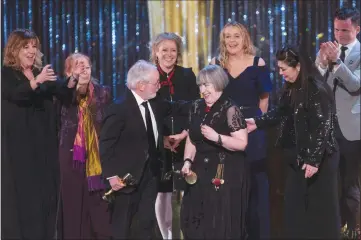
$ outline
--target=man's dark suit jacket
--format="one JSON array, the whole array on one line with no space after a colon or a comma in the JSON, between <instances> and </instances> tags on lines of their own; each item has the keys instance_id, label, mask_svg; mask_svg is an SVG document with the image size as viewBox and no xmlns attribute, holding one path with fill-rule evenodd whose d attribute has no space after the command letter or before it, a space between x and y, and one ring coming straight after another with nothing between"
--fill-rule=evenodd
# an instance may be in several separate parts
<instances>
[{"instance_id":1,"label":"man's dark suit jacket","mask_svg":"<svg viewBox=\"0 0 361 240\"><path fill-rule=\"evenodd\" d=\"M100 152L100 156L102 164L102 171L105 178L116 176L122 177L127 173L131 173L138 182L141 180L144 168L148 159L148 145L147 134L145 126L139 107L135 98L131 91L127 89L125 97L121 101L110 106L107 110L104 120L99 142ZM153 112L156 120L158 131L158 139L157 144L158 154L157 159L152 159L150 168L156 176L162 175L162 164L165 157L162 128L163 128L163 119L172 111L182 115L187 114L189 104L171 104L156 97L156 98L149 100ZM130 192L132 189L123 188L120 192Z\"/></svg>"}]
</instances>

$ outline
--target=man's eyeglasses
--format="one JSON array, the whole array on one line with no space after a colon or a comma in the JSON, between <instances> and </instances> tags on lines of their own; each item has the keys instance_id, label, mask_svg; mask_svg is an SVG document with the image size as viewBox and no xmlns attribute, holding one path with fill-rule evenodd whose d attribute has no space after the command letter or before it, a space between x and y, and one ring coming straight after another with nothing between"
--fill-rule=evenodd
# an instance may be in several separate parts
<instances>
[{"instance_id":1,"label":"man's eyeglasses","mask_svg":"<svg viewBox=\"0 0 361 240\"><path fill-rule=\"evenodd\" d=\"M160 82L158 79L158 81L154 83L150 82L146 82L146 84L150 84L156 87L159 87L160 86Z\"/></svg>"}]
</instances>

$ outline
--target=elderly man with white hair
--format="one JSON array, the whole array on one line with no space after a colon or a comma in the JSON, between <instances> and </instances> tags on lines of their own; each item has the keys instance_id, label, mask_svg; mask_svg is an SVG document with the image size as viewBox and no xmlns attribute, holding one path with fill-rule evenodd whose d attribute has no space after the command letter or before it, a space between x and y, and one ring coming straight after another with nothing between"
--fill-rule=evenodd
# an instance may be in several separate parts
<instances>
[{"instance_id":1,"label":"elderly man with white hair","mask_svg":"<svg viewBox=\"0 0 361 240\"><path fill-rule=\"evenodd\" d=\"M139 60L130 68L127 78L127 90L124 98L118 103L114 104L108 109L104 120L99 142L103 174L105 178L109 180L114 196L111 221L114 239L149 239L154 237L155 223L155 202L157 195L157 182L162 174L162 164L164 157L162 126L163 118L172 110L176 110L171 105L156 98L159 87L159 74L155 65L143 60ZM187 114L187 104L183 104L181 110L177 112ZM131 185L124 179L127 174L134 180Z\"/></svg>"}]
</instances>

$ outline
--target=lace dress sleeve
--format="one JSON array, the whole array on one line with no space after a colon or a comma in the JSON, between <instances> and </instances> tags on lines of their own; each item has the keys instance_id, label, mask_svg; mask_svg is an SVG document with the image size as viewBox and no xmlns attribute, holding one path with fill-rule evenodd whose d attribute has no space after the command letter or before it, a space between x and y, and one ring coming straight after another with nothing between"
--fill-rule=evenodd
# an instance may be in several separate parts
<instances>
[{"instance_id":1,"label":"lace dress sleeve","mask_svg":"<svg viewBox=\"0 0 361 240\"><path fill-rule=\"evenodd\" d=\"M244 117L241 112L241 111L238 107L233 105L227 111L227 123L229 128L232 133L241 129L245 129L246 127L246 122Z\"/></svg>"}]
</instances>

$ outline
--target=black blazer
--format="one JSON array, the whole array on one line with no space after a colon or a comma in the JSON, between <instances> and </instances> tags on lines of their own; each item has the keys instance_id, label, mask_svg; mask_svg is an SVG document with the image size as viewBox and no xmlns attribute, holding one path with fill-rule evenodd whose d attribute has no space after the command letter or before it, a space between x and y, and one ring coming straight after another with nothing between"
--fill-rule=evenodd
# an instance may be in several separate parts
<instances>
[{"instance_id":1,"label":"black blazer","mask_svg":"<svg viewBox=\"0 0 361 240\"><path fill-rule=\"evenodd\" d=\"M139 182L143 174L144 167L148 157L148 143L146 130L139 107L134 96L130 90L127 90L124 98L119 103L115 103L108 108L105 115L99 141L100 154L103 176L106 178L117 175L121 177L128 173L132 174L137 181ZM151 105L156 120L158 131L158 139L157 144L158 152L157 159L152 159L152 164L151 168L157 170L152 172L157 176L162 175L162 164L165 157L163 142L163 138L162 125L164 117L170 114L171 112L184 115L188 113L190 104L171 104L158 98L154 98L149 101ZM128 191L124 188L124 192Z\"/></svg>"}]
</instances>

